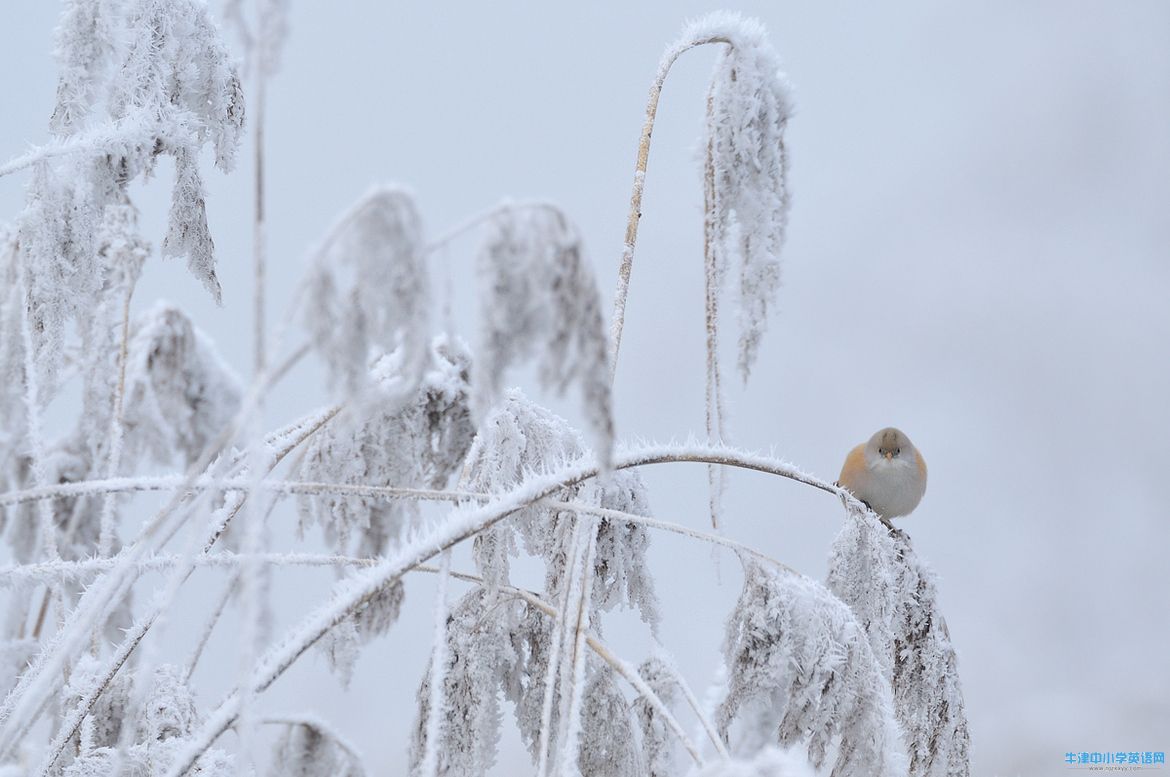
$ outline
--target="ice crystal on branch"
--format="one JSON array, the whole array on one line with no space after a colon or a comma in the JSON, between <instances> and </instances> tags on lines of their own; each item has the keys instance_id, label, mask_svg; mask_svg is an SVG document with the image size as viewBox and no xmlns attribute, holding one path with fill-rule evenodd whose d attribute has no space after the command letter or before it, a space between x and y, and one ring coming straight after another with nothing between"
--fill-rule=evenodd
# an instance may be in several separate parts
<instances>
[{"instance_id":1,"label":"ice crystal on branch","mask_svg":"<svg viewBox=\"0 0 1170 777\"><path fill-rule=\"evenodd\" d=\"M894 714L889 684L883 677L862 628L849 608L819 583L790 573L770 571L753 562L746 562L744 589L729 621L724 649L729 676L727 694L717 711L717 722L725 739L735 722L737 738L732 744L737 752L750 754L770 743L788 746L805 741L810 762L819 770L833 753L832 777L892 777L905 773L906 763Z\"/></svg>"},{"instance_id":2,"label":"ice crystal on branch","mask_svg":"<svg viewBox=\"0 0 1170 777\"><path fill-rule=\"evenodd\" d=\"M178 308L165 303L159 303L136 319L130 344L126 374L125 426L127 450L132 456L146 453L161 463L169 462L175 452L180 453L185 464L193 462L230 421L239 408L241 391L235 374L220 360L211 343Z\"/></svg>"},{"instance_id":3,"label":"ice crystal on branch","mask_svg":"<svg viewBox=\"0 0 1170 777\"><path fill-rule=\"evenodd\" d=\"M428 339L429 284L422 254L422 227L412 195L403 189L381 185L365 195L334 226L312 260L308 273L306 322L312 336L314 346L329 368L331 384L352 395L367 387L370 365L379 357L397 351L403 394L414 388L426 359Z\"/></svg>"},{"instance_id":4,"label":"ice crystal on branch","mask_svg":"<svg viewBox=\"0 0 1170 777\"><path fill-rule=\"evenodd\" d=\"M354 411L358 417L344 415L310 439L299 474L303 480L351 485L444 488L469 448L474 432L470 419L468 375L471 360L462 343L438 337L431 346L428 367L413 395L405 398L387 394L358 404ZM339 549L345 550L353 534L361 536L359 552L365 555L380 555L406 527L414 506L410 501L375 496L323 494L305 495L298 501L302 525L316 520ZM396 381L395 375L388 375L386 381Z\"/></svg>"},{"instance_id":5,"label":"ice crystal on branch","mask_svg":"<svg viewBox=\"0 0 1170 777\"><path fill-rule=\"evenodd\" d=\"M504 374L509 367L535 354L542 383L562 393L573 382L579 386L587 424L599 463L608 468L613 431L606 337L596 284L585 260L578 232L561 211L549 206L504 206L491 222L491 232L480 251L478 266L480 290L480 339L475 370L475 409L481 419L500 398Z\"/></svg>"},{"instance_id":6,"label":"ice crystal on branch","mask_svg":"<svg viewBox=\"0 0 1170 777\"><path fill-rule=\"evenodd\" d=\"M872 649L893 689L894 705L910 757L910 774L914 777L929 777L939 766L948 777L966 777L969 773L969 736L964 701L957 671L957 659L946 624L939 610L933 572L917 557L905 532L888 530L868 514L852 513L834 543L827 586L851 608L865 627Z\"/></svg>"}]
</instances>

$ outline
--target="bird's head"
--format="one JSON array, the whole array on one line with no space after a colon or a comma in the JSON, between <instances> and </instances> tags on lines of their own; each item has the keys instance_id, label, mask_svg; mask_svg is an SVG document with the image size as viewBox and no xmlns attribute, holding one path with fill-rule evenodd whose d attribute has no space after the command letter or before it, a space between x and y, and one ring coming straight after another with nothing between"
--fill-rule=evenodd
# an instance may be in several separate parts
<instances>
[{"instance_id":1,"label":"bird's head","mask_svg":"<svg viewBox=\"0 0 1170 777\"><path fill-rule=\"evenodd\" d=\"M914 449L912 444L907 436L897 428L887 427L874 434L868 442L866 447L867 458L871 461L895 463L900 463L904 461L912 461Z\"/></svg>"}]
</instances>

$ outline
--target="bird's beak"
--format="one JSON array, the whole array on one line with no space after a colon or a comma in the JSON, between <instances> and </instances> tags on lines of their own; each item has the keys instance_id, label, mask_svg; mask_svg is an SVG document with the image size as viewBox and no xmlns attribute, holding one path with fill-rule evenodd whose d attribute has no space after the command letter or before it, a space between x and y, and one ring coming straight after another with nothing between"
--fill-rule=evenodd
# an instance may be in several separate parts
<instances>
[{"instance_id":1,"label":"bird's beak","mask_svg":"<svg viewBox=\"0 0 1170 777\"><path fill-rule=\"evenodd\" d=\"M893 452L886 452L884 455L887 460L892 460L893 456Z\"/></svg>"}]
</instances>

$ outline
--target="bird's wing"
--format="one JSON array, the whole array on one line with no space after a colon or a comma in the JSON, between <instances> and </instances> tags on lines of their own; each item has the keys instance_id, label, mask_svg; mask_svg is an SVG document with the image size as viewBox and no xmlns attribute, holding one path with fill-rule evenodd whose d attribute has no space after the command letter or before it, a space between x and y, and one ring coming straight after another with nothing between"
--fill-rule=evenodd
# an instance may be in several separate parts
<instances>
[{"instance_id":1,"label":"bird's wing","mask_svg":"<svg viewBox=\"0 0 1170 777\"><path fill-rule=\"evenodd\" d=\"M842 468L838 481L839 485L855 493L860 489L865 478L868 474L864 455L865 443L856 446L848 454Z\"/></svg>"}]
</instances>

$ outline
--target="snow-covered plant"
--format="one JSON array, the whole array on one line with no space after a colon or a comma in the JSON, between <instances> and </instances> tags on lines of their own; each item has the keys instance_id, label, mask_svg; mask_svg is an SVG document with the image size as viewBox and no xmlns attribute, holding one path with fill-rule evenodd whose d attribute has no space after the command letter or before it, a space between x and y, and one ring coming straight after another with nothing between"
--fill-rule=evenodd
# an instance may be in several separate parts
<instances>
[{"instance_id":1,"label":"snow-covered plant","mask_svg":"<svg viewBox=\"0 0 1170 777\"><path fill-rule=\"evenodd\" d=\"M269 773L270 777L364 777L365 773L358 755L337 733L320 721L308 719L271 721L284 726L284 731L274 747Z\"/></svg>"},{"instance_id":2,"label":"snow-covered plant","mask_svg":"<svg viewBox=\"0 0 1170 777\"><path fill-rule=\"evenodd\" d=\"M338 484L443 489L462 461L474 436L469 403L469 381L470 355L461 342L443 337L432 342L427 367L414 393L406 399L389 392L356 406L358 417L344 416L310 439L298 475L305 481ZM359 535L358 553L365 556L379 555L407 528L416 504L403 500L389 500L377 495L324 493L303 495L299 502L302 525L315 521L324 527L331 542L344 552L352 535ZM389 375L384 382L394 381L397 376Z\"/></svg>"},{"instance_id":3,"label":"snow-covered plant","mask_svg":"<svg viewBox=\"0 0 1170 777\"><path fill-rule=\"evenodd\" d=\"M585 261L580 237L560 209L544 207L504 207L490 222L490 235L479 252L478 269L481 296L480 339L475 370L476 395L474 404L481 418L500 398L502 381L508 367L533 353L538 354L541 381L563 393L570 382L579 384L586 420L596 451L606 466L613 437L605 336L597 287Z\"/></svg>"},{"instance_id":4,"label":"snow-covered plant","mask_svg":"<svg viewBox=\"0 0 1170 777\"><path fill-rule=\"evenodd\" d=\"M131 459L142 453L165 465L177 452L184 465L194 462L213 439L223 431L239 409L241 398L239 380L231 369L220 359L211 342L180 309L160 301L135 321L129 346L125 380L125 405L124 418L127 451Z\"/></svg>"},{"instance_id":5,"label":"snow-covered plant","mask_svg":"<svg viewBox=\"0 0 1170 777\"><path fill-rule=\"evenodd\" d=\"M380 185L361 198L336 224L312 259L306 283L306 320L315 348L328 365L331 382L353 395L365 386L372 363L382 356L398 351L404 392L413 389L426 358L428 340L428 278L423 262L422 226L412 195L403 189Z\"/></svg>"},{"instance_id":6,"label":"snow-covered plant","mask_svg":"<svg viewBox=\"0 0 1170 777\"><path fill-rule=\"evenodd\" d=\"M634 709L641 728L643 769L647 777L670 777L678 772L675 754L677 742L667 723L652 704L643 696L634 700ZM678 684L673 671L657 656L645 660L638 671L647 684L670 710L676 706L679 693Z\"/></svg>"},{"instance_id":7,"label":"snow-covered plant","mask_svg":"<svg viewBox=\"0 0 1170 777\"><path fill-rule=\"evenodd\" d=\"M858 615L885 676L892 686L895 709L910 758L910 775L924 777L935 773L936 763L948 777L965 777L969 772L969 733L957 666L957 656L937 601L937 590L933 572L919 559L903 530L888 530L868 513L852 512L835 541L827 586Z\"/></svg>"},{"instance_id":8,"label":"snow-covered plant","mask_svg":"<svg viewBox=\"0 0 1170 777\"><path fill-rule=\"evenodd\" d=\"M728 624L724 648L728 674L728 691L717 712L717 723L726 739L734 722L742 728L731 742L734 751L749 754L772 742L788 745L806 741L809 760L819 770L833 752L832 774L836 777L904 774L907 761L894 719L890 687L874 657L864 631L850 609L822 585L807 578L764 568L752 561L745 564L745 586Z\"/></svg>"},{"instance_id":9,"label":"snow-covered plant","mask_svg":"<svg viewBox=\"0 0 1170 777\"><path fill-rule=\"evenodd\" d=\"M265 335L264 96L286 34L286 0L228 1L223 14L241 36L253 106L254 366L246 387L184 311L168 303L141 304L134 295L154 249L141 233L131 188L173 162L174 176L162 256L185 256L191 273L220 299L199 158L208 149L225 172L232 167L243 126L243 85L202 0L67 0L56 40L60 76L48 142L0 168L0 177L27 171L26 205L0 236L0 520L11 563L0 568L9 608L0 637L0 774L159 777L250 774L359 777L370 770L403 772L400 763L364 765L343 734L312 716L270 715L264 693L311 651L348 686L366 646L398 626L410 577L438 574L428 664L418 686L406 764L414 775L482 775L495 765L505 724L513 725L538 774L590 777L892 775L967 777L968 737L955 659L932 575L903 532L889 530L848 493L782 462L727 446L717 357L719 314L727 276L738 271L739 368L747 379L776 290L789 199L783 134L791 111L787 87L762 26L725 12L694 21L665 53L653 86L639 153L611 336L606 339L597 288L580 232L556 205L507 201L429 243L414 196L397 185L372 187L333 225L313 252L284 320L305 322L310 341L290 350ZM654 118L665 77L680 54L706 43L721 46L709 91L703 138L707 349L707 443L616 447L611 396ZM640 466L698 461L711 469L713 519L723 472L743 467L829 492L847 507L825 586L728 537L655 518ZM669 657L650 536L662 531L736 550L745 586L727 622L721 681L705 706ZM429 259L480 226L485 238L464 256L476 279L475 334L434 331ZM265 433L270 391L306 353L322 361L336 401ZM307 566L334 570L333 588L290 614L271 605L288 572ZM579 392L582 431L508 383L522 363L532 363L544 390ZM637 611L651 656L623 657L603 637L618 607ZM301 528L320 527L329 553L290 552L274 539L295 504ZM207 613L179 596L214 574L225 579ZM195 684L213 669L230 683L221 699L207 703ZM235 666L210 668L208 645L227 638ZM536 584L521 579L522 554L541 565ZM470 543L474 570L453 569L463 542ZM222 635L231 605L239 605L237 634ZM187 622L196 624L194 645L177 643Z\"/></svg>"},{"instance_id":10,"label":"snow-covered plant","mask_svg":"<svg viewBox=\"0 0 1170 777\"><path fill-rule=\"evenodd\" d=\"M500 697L506 694L514 699L522 690L517 666L521 659L525 606L513 597L493 600L482 590L473 590L452 608L446 620L445 648L446 660L439 668L442 676L442 711L436 715L436 725L431 724L432 677L425 677L418 691L418 711L411 744L410 757L413 773L419 773L429 747L435 755L437 773L468 776L486 773L494 765L501 720Z\"/></svg>"},{"instance_id":11,"label":"snow-covered plant","mask_svg":"<svg viewBox=\"0 0 1170 777\"><path fill-rule=\"evenodd\" d=\"M587 455L581 435L562 418L531 402L518 390L511 390L497 411L485 419L475 440L467 454L462 486L484 494L498 493L520 485L531 474L551 471L582 459ZM519 551L518 538L529 553L544 560L546 567L546 595L555 598L565 583L573 533L581 509L567 509L555 504L549 506L537 505L517 511L512 517L477 535L474 544L476 563L489 588L508 583L509 559ZM657 601L645 558L650 539L644 526L603 516L598 525L592 577L592 606L609 610L619 603L638 608L643 620L653 625L657 619ZM556 503L572 503L588 513L589 507L641 515L649 515L647 493L635 471L620 471L606 480L567 485L557 493Z\"/></svg>"}]
</instances>

